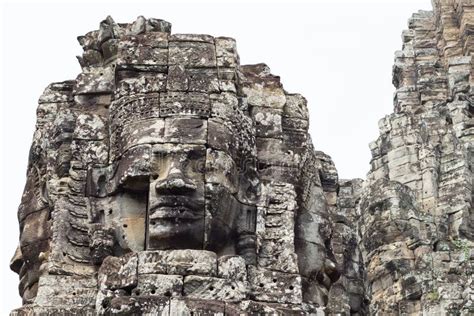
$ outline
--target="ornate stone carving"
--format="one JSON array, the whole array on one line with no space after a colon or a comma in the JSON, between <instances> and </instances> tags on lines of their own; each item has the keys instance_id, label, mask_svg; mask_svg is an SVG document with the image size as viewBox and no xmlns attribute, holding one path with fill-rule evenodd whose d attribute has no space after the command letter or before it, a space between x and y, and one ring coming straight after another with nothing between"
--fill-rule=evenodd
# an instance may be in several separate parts
<instances>
[{"instance_id":1,"label":"ornate stone carving","mask_svg":"<svg viewBox=\"0 0 474 316\"><path fill-rule=\"evenodd\" d=\"M30 153L25 189L18 212L21 240L10 266L20 277L19 291L25 305L13 311L11 315L96 314L210 315L262 314L399 315L439 314L468 315L473 314L473 206L472 68L474 4L466 0L433 0L434 10L415 13L403 35L403 50L396 53L392 79L395 86L394 112L379 121L380 137L369 146L373 156L367 179L340 180L330 156L315 150L308 133L309 119L305 97L285 91L279 79L264 64L240 65L234 39L191 34L171 34L170 22L140 17L132 24L117 24L109 17L100 23L100 28L78 38L85 52L78 58L83 70L75 80L50 84L39 100L36 128Z\"/></svg>"},{"instance_id":2,"label":"ornate stone carving","mask_svg":"<svg viewBox=\"0 0 474 316\"><path fill-rule=\"evenodd\" d=\"M79 59L83 71L75 80L50 85L40 99L37 130L34 138L24 198L19 211L22 230L20 245L11 267L21 275L21 292L25 306L12 313L20 314L32 311L53 314L62 309L78 314L85 311L103 314L152 313L170 314L200 312L206 313L279 312L289 311L316 312L326 304L329 289L339 276L330 245L330 223L317 218L319 213L326 216L327 202L322 183L326 180L334 193L337 175L324 169L330 158L314 152L308 134L308 113L303 96L287 93L265 64L240 66L234 39L190 34L172 34L169 22L139 17L133 24L117 24L109 16L98 29L78 38L85 51Z\"/></svg>"}]
</instances>

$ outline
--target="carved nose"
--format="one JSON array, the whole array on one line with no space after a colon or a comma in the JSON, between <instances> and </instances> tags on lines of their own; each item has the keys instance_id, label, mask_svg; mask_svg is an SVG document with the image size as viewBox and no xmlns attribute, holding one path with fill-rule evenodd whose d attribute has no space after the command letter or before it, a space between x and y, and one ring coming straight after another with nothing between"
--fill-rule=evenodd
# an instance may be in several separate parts
<instances>
[{"instance_id":1,"label":"carved nose","mask_svg":"<svg viewBox=\"0 0 474 316\"><path fill-rule=\"evenodd\" d=\"M18 274L20 274L20 271L23 265L23 259L20 246L18 246L13 257L10 262L10 269Z\"/></svg>"},{"instance_id":2,"label":"carved nose","mask_svg":"<svg viewBox=\"0 0 474 316\"><path fill-rule=\"evenodd\" d=\"M193 181L187 178L183 175L182 171L176 168L172 168L169 172L167 178L163 179L156 182L155 187L157 193L166 194L173 193L177 194L181 194L191 192L196 190L196 186Z\"/></svg>"}]
</instances>

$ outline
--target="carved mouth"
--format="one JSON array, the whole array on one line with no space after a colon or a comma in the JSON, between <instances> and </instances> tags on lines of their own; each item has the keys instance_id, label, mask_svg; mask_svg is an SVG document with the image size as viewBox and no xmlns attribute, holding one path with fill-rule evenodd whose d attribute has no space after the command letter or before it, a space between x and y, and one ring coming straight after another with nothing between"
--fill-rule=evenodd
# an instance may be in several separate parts
<instances>
[{"instance_id":1,"label":"carved mouth","mask_svg":"<svg viewBox=\"0 0 474 316\"><path fill-rule=\"evenodd\" d=\"M203 214L203 204L198 202L194 201L188 197L173 196L173 197L160 198L158 202L153 207L149 212L149 217L150 221L162 220L171 221L190 220L194 220L202 218Z\"/></svg>"},{"instance_id":2,"label":"carved mouth","mask_svg":"<svg viewBox=\"0 0 474 316\"><path fill-rule=\"evenodd\" d=\"M181 207L173 206L171 207L159 207L151 211L149 216L150 220L191 220L199 218L194 211L186 207L180 206Z\"/></svg>"}]
</instances>

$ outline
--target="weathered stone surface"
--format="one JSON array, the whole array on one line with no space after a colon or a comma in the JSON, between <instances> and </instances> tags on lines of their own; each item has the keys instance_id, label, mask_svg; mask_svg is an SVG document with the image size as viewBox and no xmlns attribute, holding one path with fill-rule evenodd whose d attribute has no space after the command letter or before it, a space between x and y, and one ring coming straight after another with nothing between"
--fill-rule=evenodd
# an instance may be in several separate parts
<instances>
[{"instance_id":1,"label":"weathered stone surface","mask_svg":"<svg viewBox=\"0 0 474 316\"><path fill-rule=\"evenodd\" d=\"M216 254L209 251L187 250L177 250L173 251L169 251L166 256L167 273L172 274L213 276L217 274L217 267Z\"/></svg>"},{"instance_id":2,"label":"weathered stone surface","mask_svg":"<svg viewBox=\"0 0 474 316\"><path fill-rule=\"evenodd\" d=\"M314 201L311 194L300 192L309 180L321 188L320 174L328 175L330 180L337 178L329 157L324 156L324 162L315 154L308 135L308 113L305 97L285 92L280 81L264 64L240 66L235 39L192 34L172 34L169 22L139 16L134 23L121 24L108 17L100 23L100 28L78 38L85 53L78 59L83 69L75 81L51 84L39 100L37 128L33 142L25 191L19 210L19 218L22 231L20 245L11 262L12 269L21 275L20 292L25 304L23 311L42 312L45 307L59 308L71 301L102 314L160 314L222 313L234 315L259 311L299 312L316 310L311 301L304 302L299 266L319 261L318 255L333 256L326 240L319 236L321 252L310 252L307 247L296 248L296 237L319 227L311 223L303 228L295 222L300 212ZM59 284L62 277L86 282L71 293L70 286ZM312 155L318 161L302 175L299 171L305 157ZM328 209L321 190L315 207L323 213ZM320 287L320 283L311 281L312 289ZM264 284L273 294L260 287L260 282ZM47 282L54 277L56 287ZM240 304L251 299L256 304Z\"/></svg>"},{"instance_id":3,"label":"weathered stone surface","mask_svg":"<svg viewBox=\"0 0 474 316\"><path fill-rule=\"evenodd\" d=\"M30 153L25 189L18 212L21 239L10 265L20 277L19 290L24 306L12 311L12 315L116 315L240 315L244 314L379 315L471 315L474 311L472 272L474 257L473 169L473 122L472 55L474 51L474 4L461 0L433 0L434 10L414 13L404 34L402 51L396 52L393 70L394 112L379 121L380 137L369 145L372 156L367 179L340 179L332 159L323 152L315 150L308 132L309 118L306 98L285 91L279 77L272 74L266 64L240 65L235 39L195 34L171 34L171 23L141 16L133 23L121 24L107 16L98 29L78 38L84 52L78 59L83 71L73 80L50 84L39 99L36 128Z\"/></svg>"},{"instance_id":4,"label":"weathered stone surface","mask_svg":"<svg viewBox=\"0 0 474 316\"><path fill-rule=\"evenodd\" d=\"M174 296L180 296L182 292L183 288L183 277L179 275L146 274L140 274L138 277L138 283L137 287L132 290L132 295L141 296L141 295L150 296L150 295L165 296L169 297Z\"/></svg>"},{"instance_id":5,"label":"weathered stone surface","mask_svg":"<svg viewBox=\"0 0 474 316\"><path fill-rule=\"evenodd\" d=\"M191 298L197 298L211 300L240 301L246 297L246 284L242 281L237 281L230 279L223 279L210 277L192 276L186 276L184 282L184 295Z\"/></svg>"},{"instance_id":6,"label":"weathered stone surface","mask_svg":"<svg viewBox=\"0 0 474 316\"><path fill-rule=\"evenodd\" d=\"M225 315L226 309L226 303L221 301L208 300L188 299L172 299L170 302L169 315Z\"/></svg>"},{"instance_id":7,"label":"weathered stone surface","mask_svg":"<svg viewBox=\"0 0 474 316\"><path fill-rule=\"evenodd\" d=\"M472 260L458 254L463 249L467 254L473 246L472 229L472 137L468 136L466 123L472 120L471 114L460 114L463 100L472 100L471 78L472 67L470 53L471 42L468 35L462 30L463 23L472 19L472 3L464 1L450 1L438 0L433 2L434 10L415 13L409 21L409 30L403 33L403 49L395 54L395 64L393 70L393 82L395 86L394 111L379 122L380 137L370 145L372 156L371 169L361 197L358 209L361 256L366 269L371 314L395 313L400 314L458 314L467 315L472 313L472 299L461 299L461 292L469 292L472 285ZM451 266L457 266L455 273Z\"/></svg>"},{"instance_id":8,"label":"weathered stone surface","mask_svg":"<svg viewBox=\"0 0 474 316\"><path fill-rule=\"evenodd\" d=\"M287 303L298 304L302 302L301 291L301 277L296 274L292 274L270 271L272 270L263 270L249 265L249 280L253 297L258 301L280 303Z\"/></svg>"},{"instance_id":9,"label":"weathered stone surface","mask_svg":"<svg viewBox=\"0 0 474 316\"><path fill-rule=\"evenodd\" d=\"M238 256L223 256L218 259L217 263L218 267L218 277L226 279L241 281L247 280L247 270L245 265L245 261L242 257Z\"/></svg>"}]
</instances>

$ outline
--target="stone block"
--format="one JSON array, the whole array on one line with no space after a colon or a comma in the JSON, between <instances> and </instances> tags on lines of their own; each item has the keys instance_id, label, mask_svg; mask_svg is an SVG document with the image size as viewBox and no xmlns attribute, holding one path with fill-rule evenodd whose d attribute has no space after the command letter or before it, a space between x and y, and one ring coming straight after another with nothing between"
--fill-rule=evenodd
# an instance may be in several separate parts
<instances>
[{"instance_id":1,"label":"stone block","mask_svg":"<svg viewBox=\"0 0 474 316\"><path fill-rule=\"evenodd\" d=\"M167 272L169 274L194 275L215 276L217 273L217 258L214 252L202 250L192 250L178 250L168 251L166 256Z\"/></svg>"},{"instance_id":2,"label":"stone block","mask_svg":"<svg viewBox=\"0 0 474 316\"><path fill-rule=\"evenodd\" d=\"M286 94L286 102L283 111L283 116L289 118L295 118L304 120L308 120L309 117L306 98L299 94Z\"/></svg>"},{"instance_id":3,"label":"stone block","mask_svg":"<svg viewBox=\"0 0 474 316\"><path fill-rule=\"evenodd\" d=\"M137 286L132 291L132 296L159 296L172 297L181 296L183 288L183 276L179 275L151 274L139 274Z\"/></svg>"},{"instance_id":4,"label":"stone block","mask_svg":"<svg viewBox=\"0 0 474 316\"><path fill-rule=\"evenodd\" d=\"M236 43L235 39L227 37L216 37L215 40L216 49L217 67L236 67L239 62L239 58L236 47Z\"/></svg>"},{"instance_id":5,"label":"stone block","mask_svg":"<svg viewBox=\"0 0 474 316\"><path fill-rule=\"evenodd\" d=\"M221 301L214 301L195 299L188 298L182 299L176 299L174 298L170 300L169 311L169 315L226 315L226 303ZM163 315L168 315L167 313Z\"/></svg>"},{"instance_id":6,"label":"stone block","mask_svg":"<svg viewBox=\"0 0 474 316\"><path fill-rule=\"evenodd\" d=\"M142 45L128 45L129 43L120 42L118 46L117 65L123 68L125 66L129 65L136 66L134 65L153 66L166 66L168 63L168 49L159 47L153 47Z\"/></svg>"},{"instance_id":7,"label":"stone block","mask_svg":"<svg viewBox=\"0 0 474 316\"><path fill-rule=\"evenodd\" d=\"M210 43L202 42L169 42L169 65L183 65L186 67L216 67L216 54L215 45Z\"/></svg>"},{"instance_id":8,"label":"stone block","mask_svg":"<svg viewBox=\"0 0 474 316\"><path fill-rule=\"evenodd\" d=\"M240 281L210 277L206 277L191 275L184 278L184 294L186 297L193 298L211 300L240 301L246 297L246 285L244 281Z\"/></svg>"},{"instance_id":9,"label":"stone block","mask_svg":"<svg viewBox=\"0 0 474 316\"><path fill-rule=\"evenodd\" d=\"M204 92L211 93L220 91L219 87L219 83L217 69L208 69L195 68L191 69L187 69L187 74L188 78L189 86L188 90L195 92Z\"/></svg>"},{"instance_id":10,"label":"stone block","mask_svg":"<svg viewBox=\"0 0 474 316\"><path fill-rule=\"evenodd\" d=\"M164 251L157 250L155 251L143 251L138 253L138 274L167 274L166 254L168 254Z\"/></svg>"},{"instance_id":11,"label":"stone block","mask_svg":"<svg viewBox=\"0 0 474 316\"><path fill-rule=\"evenodd\" d=\"M117 257L110 256L104 259L98 273L99 286L103 290L114 290L135 287L137 284L137 272L138 260L137 255L127 255L129 256Z\"/></svg>"},{"instance_id":12,"label":"stone block","mask_svg":"<svg viewBox=\"0 0 474 316\"><path fill-rule=\"evenodd\" d=\"M243 281L247 279L247 270L244 258L237 256L231 255L227 255L218 258L217 263L218 271L217 276L220 278L234 280L239 281Z\"/></svg>"},{"instance_id":13,"label":"stone block","mask_svg":"<svg viewBox=\"0 0 474 316\"><path fill-rule=\"evenodd\" d=\"M107 315L137 315L141 314L144 315L169 315L170 301L169 297L149 296L121 296L112 297L109 301L104 302L105 307L103 313Z\"/></svg>"},{"instance_id":14,"label":"stone block","mask_svg":"<svg viewBox=\"0 0 474 316\"><path fill-rule=\"evenodd\" d=\"M97 292L97 281L93 278L76 276L54 275L44 275L39 279L38 292L35 301L34 299L35 304L42 306L94 306Z\"/></svg>"},{"instance_id":15,"label":"stone block","mask_svg":"<svg viewBox=\"0 0 474 316\"><path fill-rule=\"evenodd\" d=\"M281 303L288 303L297 304L301 303L302 299L301 276L297 274L290 274L284 273L261 269L259 269L253 266L249 266L248 269L249 279L251 291L251 296L255 298L257 301Z\"/></svg>"},{"instance_id":16,"label":"stone block","mask_svg":"<svg viewBox=\"0 0 474 316\"><path fill-rule=\"evenodd\" d=\"M275 109L262 107L252 107L251 114L256 127L256 135L260 137L273 138L277 138L281 137L282 132L282 110Z\"/></svg>"}]
</instances>

